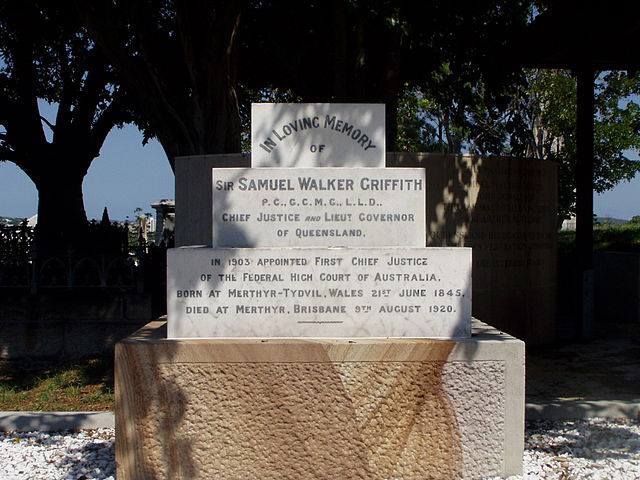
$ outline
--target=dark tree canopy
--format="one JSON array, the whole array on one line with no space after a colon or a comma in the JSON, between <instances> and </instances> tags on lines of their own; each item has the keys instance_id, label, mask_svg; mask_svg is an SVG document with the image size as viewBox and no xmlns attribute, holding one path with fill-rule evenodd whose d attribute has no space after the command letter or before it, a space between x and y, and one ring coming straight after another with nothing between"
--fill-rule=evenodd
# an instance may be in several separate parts
<instances>
[{"instance_id":1,"label":"dark tree canopy","mask_svg":"<svg viewBox=\"0 0 640 480\"><path fill-rule=\"evenodd\" d=\"M483 97L487 105L498 108L509 102L504 88L518 79L520 74L501 68L500 59L492 56L507 40L505 33L515 34L526 26L530 9L530 1L497 0L466 3L431 1L418 2L383 0L335 0L327 2L300 2L292 0L268 0L259 2L243 16L239 37L240 65L238 77L241 86L253 91L268 87L288 91L303 101L334 102L383 102L387 109L387 145L393 150L396 139L396 113L400 96L407 85L427 91L442 105L451 105L449 114L461 118L475 108L474 87L481 79L484 83Z\"/></svg>"},{"instance_id":2,"label":"dark tree canopy","mask_svg":"<svg viewBox=\"0 0 640 480\"><path fill-rule=\"evenodd\" d=\"M163 147L172 166L175 156L201 154L234 153L240 151L240 125L236 92L236 54L235 39L244 2L240 0L229 2L225 1L189 0L162 1L99 0L91 2L78 2L77 6L93 38L119 72L125 85L134 94L137 122L148 137L156 137Z\"/></svg>"},{"instance_id":3,"label":"dark tree canopy","mask_svg":"<svg viewBox=\"0 0 640 480\"><path fill-rule=\"evenodd\" d=\"M126 105L123 90L117 87L114 74L107 60L87 36L73 11L52 1L7 0L0 5L0 152L0 160L10 160L22 169L34 183L39 193L38 214L38 238L47 240L39 243L39 247L54 250L64 249L71 245L80 246L87 224L82 195L82 182L93 159L97 156L108 133L114 126L127 120ZM50 123L41 117L37 99L59 104L55 121ZM49 141L45 128L50 129Z\"/></svg>"},{"instance_id":4,"label":"dark tree canopy","mask_svg":"<svg viewBox=\"0 0 640 480\"><path fill-rule=\"evenodd\" d=\"M290 98L314 102L381 102L387 105L388 146L395 145L397 103L406 83L437 89L449 100L465 104L469 82L484 76L486 98L493 98L512 77L494 72L498 60L486 54L504 42L504 31L514 32L526 25L530 2L521 0L480 0L468 5L435 1L341 0L303 2L290 0L242 1L237 2L170 0L155 1L100 0L76 3L93 38L120 73L126 85L134 93L139 125L149 137L157 137L172 163L175 156L184 155L240 152L240 105L245 108L265 90L287 92ZM449 76L433 75L445 68Z\"/></svg>"},{"instance_id":5,"label":"dark tree canopy","mask_svg":"<svg viewBox=\"0 0 640 480\"><path fill-rule=\"evenodd\" d=\"M44 199L52 184L68 185L62 195L71 204L81 205L81 181L111 127L127 118L121 106L127 106L147 138L158 138L173 166L175 156L240 152L241 118L247 119L250 102L265 99L316 102L381 102L387 106L387 147L460 152L463 148L477 153L524 154L532 136L527 124L533 94L522 71L503 62L504 47L530 23L534 0L480 0L464 3L433 0L334 0L301 2L297 0L244 0L235 2L202 0L114 0L76 1L73 13L54 4L10 0L1 7L0 43L5 64L2 70L2 158L13 160L31 176ZM600 185L606 186L628 177L628 164L615 147L604 162ZM61 103L51 142L46 141L37 107L37 98ZM622 174L607 177L606 167L623 165ZM74 208L78 219L84 216L83 208ZM565 134L564 143L570 146L570 137ZM613 130L603 130L604 139Z\"/></svg>"}]
</instances>

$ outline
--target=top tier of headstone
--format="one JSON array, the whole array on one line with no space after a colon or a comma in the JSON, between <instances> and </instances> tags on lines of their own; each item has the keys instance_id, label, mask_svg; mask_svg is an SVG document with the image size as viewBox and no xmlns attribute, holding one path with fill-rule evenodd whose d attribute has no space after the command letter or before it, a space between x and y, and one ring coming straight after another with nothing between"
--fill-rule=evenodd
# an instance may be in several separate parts
<instances>
[{"instance_id":1,"label":"top tier of headstone","mask_svg":"<svg viewBox=\"0 0 640 480\"><path fill-rule=\"evenodd\" d=\"M253 167L385 167L385 104L305 104L261 103L252 105L251 116L251 146Z\"/></svg>"}]
</instances>

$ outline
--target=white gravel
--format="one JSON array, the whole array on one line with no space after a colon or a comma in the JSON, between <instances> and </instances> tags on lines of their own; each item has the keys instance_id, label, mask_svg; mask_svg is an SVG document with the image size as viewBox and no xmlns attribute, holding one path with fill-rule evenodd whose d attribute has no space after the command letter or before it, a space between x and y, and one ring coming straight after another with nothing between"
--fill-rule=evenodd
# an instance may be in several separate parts
<instances>
[{"instance_id":1,"label":"white gravel","mask_svg":"<svg viewBox=\"0 0 640 480\"><path fill-rule=\"evenodd\" d=\"M45 433L36 432L0 434L0 479L13 480L38 480L49 479L62 480L115 479L115 444L115 429L96 429L94 430L84 430L74 433L65 432Z\"/></svg>"},{"instance_id":2,"label":"white gravel","mask_svg":"<svg viewBox=\"0 0 640 480\"><path fill-rule=\"evenodd\" d=\"M539 421L527 423L523 475L509 477L509 480L531 480L538 479L561 480L640 480L640 422L593 419L571 421ZM13 480L34 479L77 480L100 479L115 480L114 443L114 429L98 429L69 433L0 433L0 479Z\"/></svg>"},{"instance_id":3,"label":"white gravel","mask_svg":"<svg viewBox=\"0 0 640 480\"><path fill-rule=\"evenodd\" d=\"M507 480L532 480L536 479L555 480L640 480L640 423L636 421L620 420L613 421L604 419L595 418L588 420L562 421L533 421L527 422L523 471L524 475L512 476Z\"/></svg>"}]
</instances>

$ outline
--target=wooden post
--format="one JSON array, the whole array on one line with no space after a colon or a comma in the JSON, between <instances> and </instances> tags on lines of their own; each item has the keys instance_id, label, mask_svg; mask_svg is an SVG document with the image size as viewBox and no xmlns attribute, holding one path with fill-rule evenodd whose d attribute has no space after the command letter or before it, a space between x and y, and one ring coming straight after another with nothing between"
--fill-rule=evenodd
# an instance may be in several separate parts
<instances>
[{"instance_id":1,"label":"wooden post","mask_svg":"<svg viewBox=\"0 0 640 480\"><path fill-rule=\"evenodd\" d=\"M581 67L576 71L577 77L577 153L576 176L576 248L578 272L578 326L582 339L591 339L593 335L594 297L593 250L593 204L594 150L593 146L594 138L594 72L592 68Z\"/></svg>"}]
</instances>

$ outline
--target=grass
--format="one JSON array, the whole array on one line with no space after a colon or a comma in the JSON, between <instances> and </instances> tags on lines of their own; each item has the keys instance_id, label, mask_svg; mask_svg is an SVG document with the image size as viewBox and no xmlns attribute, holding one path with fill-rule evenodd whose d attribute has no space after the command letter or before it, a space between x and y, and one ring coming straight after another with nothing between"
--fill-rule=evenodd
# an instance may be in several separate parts
<instances>
[{"instance_id":1,"label":"grass","mask_svg":"<svg viewBox=\"0 0 640 480\"><path fill-rule=\"evenodd\" d=\"M0 361L0 411L96 411L113 410L114 397L113 392L113 361L111 356L57 363L56 364L18 361Z\"/></svg>"},{"instance_id":2,"label":"grass","mask_svg":"<svg viewBox=\"0 0 640 480\"><path fill-rule=\"evenodd\" d=\"M604 224L594 225L594 250L609 251L640 252L640 223L628 223L620 225ZM575 231L561 231L558 235L558 251L564 253L569 253L575 250Z\"/></svg>"}]
</instances>

